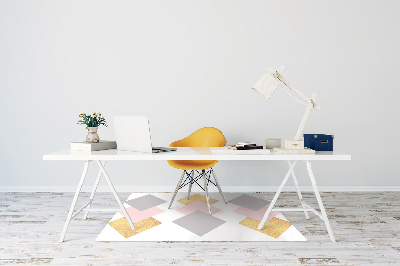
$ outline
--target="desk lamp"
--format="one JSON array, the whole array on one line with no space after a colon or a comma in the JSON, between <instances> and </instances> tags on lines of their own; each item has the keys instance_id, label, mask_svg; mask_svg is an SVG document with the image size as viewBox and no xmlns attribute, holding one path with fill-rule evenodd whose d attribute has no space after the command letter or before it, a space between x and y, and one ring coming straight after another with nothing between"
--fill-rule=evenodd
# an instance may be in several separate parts
<instances>
[{"instance_id":1,"label":"desk lamp","mask_svg":"<svg viewBox=\"0 0 400 266\"><path fill-rule=\"evenodd\" d=\"M315 152L313 149L304 148L304 141L300 139L304 128L312 109L318 110L321 108L313 102L316 100L317 94L313 92L311 99L306 96L285 79L281 74L285 66L282 66L276 71L271 68L267 68L270 73L265 74L254 86L252 89L259 93L267 101L281 84L281 82L288 87L303 99L308 105L299 127L295 136L294 140L285 140L285 148L274 148L274 152L279 153L304 154L314 154Z\"/></svg>"}]
</instances>

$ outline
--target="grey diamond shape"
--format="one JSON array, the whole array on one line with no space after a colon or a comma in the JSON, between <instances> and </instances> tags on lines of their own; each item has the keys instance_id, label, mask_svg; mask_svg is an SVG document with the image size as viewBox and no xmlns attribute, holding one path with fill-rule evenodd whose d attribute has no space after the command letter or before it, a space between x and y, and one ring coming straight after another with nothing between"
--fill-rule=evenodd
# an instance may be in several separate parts
<instances>
[{"instance_id":1,"label":"grey diamond shape","mask_svg":"<svg viewBox=\"0 0 400 266\"><path fill-rule=\"evenodd\" d=\"M140 211L142 211L156 206L166 202L165 200L161 199L150 194L144 196L126 201L126 203Z\"/></svg>"},{"instance_id":2,"label":"grey diamond shape","mask_svg":"<svg viewBox=\"0 0 400 266\"><path fill-rule=\"evenodd\" d=\"M253 211L257 211L264 207L268 206L270 202L267 200L265 200L254 197L244 194L234 199L229 201L229 202L242 207L253 210Z\"/></svg>"},{"instance_id":3,"label":"grey diamond shape","mask_svg":"<svg viewBox=\"0 0 400 266\"><path fill-rule=\"evenodd\" d=\"M226 222L226 221L223 220L213 216L209 214L204 213L200 211L196 211L192 213L173 221L174 223L178 225L199 236L202 236L207 233L213 230Z\"/></svg>"}]
</instances>

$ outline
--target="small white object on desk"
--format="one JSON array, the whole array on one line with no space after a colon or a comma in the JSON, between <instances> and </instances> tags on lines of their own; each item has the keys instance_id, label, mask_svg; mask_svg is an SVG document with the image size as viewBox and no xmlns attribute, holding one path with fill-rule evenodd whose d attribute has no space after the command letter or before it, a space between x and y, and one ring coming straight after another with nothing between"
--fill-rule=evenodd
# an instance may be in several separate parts
<instances>
[{"instance_id":1,"label":"small white object on desk","mask_svg":"<svg viewBox=\"0 0 400 266\"><path fill-rule=\"evenodd\" d=\"M114 141L100 140L99 142L95 143L89 143L85 141L81 142L72 142L71 145L71 150L74 151L95 151L112 149L116 149L117 148L117 144L116 141Z\"/></svg>"},{"instance_id":2,"label":"small white object on desk","mask_svg":"<svg viewBox=\"0 0 400 266\"><path fill-rule=\"evenodd\" d=\"M287 149L291 149L300 150L304 149L304 141L300 140L285 140L285 148Z\"/></svg>"},{"instance_id":3,"label":"small white object on desk","mask_svg":"<svg viewBox=\"0 0 400 266\"><path fill-rule=\"evenodd\" d=\"M267 149L280 148L281 146L281 138L266 138L265 141L265 149Z\"/></svg>"}]
</instances>

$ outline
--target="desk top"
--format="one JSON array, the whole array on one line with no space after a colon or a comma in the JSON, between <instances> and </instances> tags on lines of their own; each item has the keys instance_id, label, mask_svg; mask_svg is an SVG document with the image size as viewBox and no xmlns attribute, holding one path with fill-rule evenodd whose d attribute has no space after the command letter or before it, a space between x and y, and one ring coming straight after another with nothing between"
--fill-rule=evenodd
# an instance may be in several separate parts
<instances>
[{"instance_id":1,"label":"desk top","mask_svg":"<svg viewBox=\"0 0 400 266\"><path fill-rule=\"evenodd\" d=\"M180 147L176 149L178 151L162 153L146 153L126 151L122 151L114 149L88 152L86 151L78 151L64 150L49 154L43 156L43 160L103 160L107 161L116 160L244 160L256 161L271 160L351 160L351 155L338 152L326 151L318 151L314 154L310 155L306 154L275 154L272 152L269 154L233 154L229 151L223 152L219 151L218 154L213 154L211 149L208 147Z\"/></svg>"}]
</instances>

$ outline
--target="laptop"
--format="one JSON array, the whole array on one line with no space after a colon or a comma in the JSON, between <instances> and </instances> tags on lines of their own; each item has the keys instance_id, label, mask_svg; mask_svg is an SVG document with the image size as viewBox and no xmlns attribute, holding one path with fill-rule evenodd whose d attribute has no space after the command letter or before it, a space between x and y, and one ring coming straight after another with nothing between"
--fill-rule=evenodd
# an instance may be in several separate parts
<instances>
[{"instance_id":1,"label":"laptop","mask_svg":"<svg viewBox=\"0 0 400 266\"><path fill-rule=\"evenodd\" d=\"M176 148L162 147L152 147L150 131L149 120L146 116L113 116L115 131L117 145L117 149L120 150L133 151L137 152L154 153L176 151Z\"/></svg>"}]
</instances>

